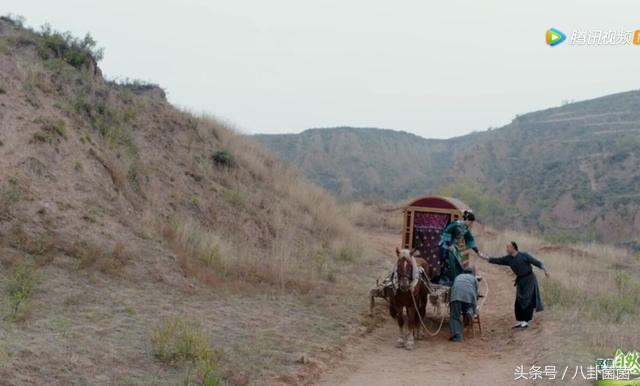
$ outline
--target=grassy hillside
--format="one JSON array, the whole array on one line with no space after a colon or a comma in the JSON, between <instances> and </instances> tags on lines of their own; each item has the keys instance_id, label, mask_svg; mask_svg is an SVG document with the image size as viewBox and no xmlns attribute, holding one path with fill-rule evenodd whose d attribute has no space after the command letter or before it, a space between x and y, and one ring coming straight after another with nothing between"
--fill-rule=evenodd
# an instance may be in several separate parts
<instances>
[{"instance_id":1,"label":"grassy hillside","mask_svg":"<svg viewBox=\"0 0 640 386\"><path fill-rule=\"evenodd\" d=\"M632 91L518 116L512 123L502 128L446 140L429 140L407 133L373 129L342 128L309 130L297 135L259 135L255 138L280 157L295 164L312 180L344 199L380 199L402 200L413 196L431 193L443 193L477 201L478 196L484 197L475 206L485 221L495 226L506 226L538 232L567 241L595 239L638 246L637 234L640 229L640 174L637 169L640 145L640 91Z\"/></svg>"},{"instance_id":2,"label":"grassy hillside","mask_svg":"<svg viewBox=\"0 0 640 386\"><path fill-rule=\"evenodd\" d=\"M96 64L101 55L90 36L80 39L48 29L36 32L23 28L20 22L5 17L0 20L0 281L2 311L0 355L0 379L11 384L165 384L227 380L242 384L299 370L298 356L337 343L358 321L358 312L347 313L355 299L336 306L333 298L364 284L352 267L368 260L349 222L341 218L332 199L285 164L262 151L251 139L240 136L214 119L194 116L170 106L158 86L136 82L117 83L105 80Z\"/></svg>"}]
</instances>

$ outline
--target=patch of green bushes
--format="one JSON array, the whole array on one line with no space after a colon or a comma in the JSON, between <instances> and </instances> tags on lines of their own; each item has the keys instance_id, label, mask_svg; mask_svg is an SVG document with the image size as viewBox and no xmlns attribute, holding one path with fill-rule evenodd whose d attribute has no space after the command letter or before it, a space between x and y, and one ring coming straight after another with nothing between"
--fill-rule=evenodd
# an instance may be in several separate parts
<instances>
[{"instance_id":1,"label":"patch of green bushes","mask_svg":"<svg viewBox=\"0 0 640 386\"><path fill-rule=\"evenodd\" d=\"M138 79L123 78L125 79L121 79L113 80L107 82L108 84L116 87L121 88L127 89L133 91L145 91L153 89L162 89L158 84Z\"/></svg>"},{"instance_id":2,"label":"patch of green bushes","mask_svg":"<svg viewBox=\"0 0 640 386\"><path fill-rule=\"evenodd\" d=\"M103 57L103 49L95 47L97 44L90 34L86 34L82 39L74 37L70 32L61 32L53 30L49 25L44 25L39 33L43 40L39 43L38 49L40 56L44 59L59 58L74 67L79 69L87 66L94 62L100 61Z\"/></svg>"},{"instance_id":3,"label":"patch of green bushes","mask_svg":"<svg viewBox=\"0 0 640 386\"><path fill-rule=\"evenodd\" d=\"M232 153L228 150L222 149L224 150L219 150L213 153L212 157L214 164L227 167L232 167L236 165L235 158Z\"/></svg>"},{"instance_id":4,"label":"patch of green bushes","mask_svg":"<svg viewBox=\"0 0 640 386\"><path fill-rule=\"evenodd\" d=\"M458 181L437 189L435 193L439 195L456 198L462 201L472 209L480 222L491 224L499 224L502 219L508 214L517 212L516 208L509 207L501 202L497 196L486 190L480 185L475 183L463 181Z\"/></svg>"}]
</instances>

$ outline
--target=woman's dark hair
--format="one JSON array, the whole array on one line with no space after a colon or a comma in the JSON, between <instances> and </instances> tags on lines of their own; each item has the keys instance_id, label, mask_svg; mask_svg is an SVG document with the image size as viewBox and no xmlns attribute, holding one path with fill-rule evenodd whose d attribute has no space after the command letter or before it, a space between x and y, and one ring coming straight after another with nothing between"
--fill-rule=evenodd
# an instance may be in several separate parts
<instances>
[{"instance_id":1,"label":"woman's dark hair","mask_svg":"<svg viewBox=\"0 0 640 386\"><path fill-rule=\"evenodd\" d=\"M510 242L513 247L516 251L519 251L517 243L514 241L512 241Z\"/></svg>"},{"instance_id":2,"label":"woman's dark hair","mask_svg":"<svg viewBox=\"0 0 640 386\"><path fill-rule=\"evenodd\" d=\"M475 221L475 214L470 211L465 210L463 214L463 220L474 221Z\"/></svg>"}]
</instances>

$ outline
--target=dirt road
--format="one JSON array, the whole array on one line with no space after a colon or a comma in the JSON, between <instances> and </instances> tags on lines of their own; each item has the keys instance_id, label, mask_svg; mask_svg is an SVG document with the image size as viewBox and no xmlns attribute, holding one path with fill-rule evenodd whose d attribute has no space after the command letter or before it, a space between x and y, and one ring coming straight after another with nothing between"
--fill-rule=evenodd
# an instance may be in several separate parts
<instances>
[{"instance_id":1,"label":"dirt road","mask_svg":"<svg viewBox=\"0 0 640 386\"><path fill-rule=\"evenodd\" d=\"M553 343L552 339L548 339L555 329L553 324L544 320L543 313L537 314L533 323L527 330L515 330L511 328L514 324L513 305L515 290L510 270L480 261L475 261L477 268L485 279L481 286L481 292L486 293L488 283L489 293L481 309L482 335L476 330L476 338L472 337L471 330L465 330L465 343L449 342L448 319L444 322L442 330L437 336L418 341L414 352L394 347L398 329L395 321L388 317L384 325L358 343L346 349L334 369L324 374L319 383L323 385L519 385L531 384L530 381L514 380L514 371L517 365L524 365L527 370L542 359ZM393 247L398 235L377 235L370 239L388 256L393 256ZM427 322L432 332L440 324L434 318ZM427 314L434 315L435 310L430 305Z\"/></svg>"}]
</instances>

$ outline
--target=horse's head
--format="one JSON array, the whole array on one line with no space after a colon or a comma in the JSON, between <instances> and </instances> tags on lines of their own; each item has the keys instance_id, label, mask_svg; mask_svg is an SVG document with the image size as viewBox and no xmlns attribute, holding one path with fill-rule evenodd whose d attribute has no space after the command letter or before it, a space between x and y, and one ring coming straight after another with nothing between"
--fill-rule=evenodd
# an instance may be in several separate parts
<instances>
[{"instance_id":1,"label":"horse's head","mask_svg":"<svg viewBox=\"0 0 640 386\"><path fill-rule=\"evenodd\" d=\"M416 269L414 256L417 252L414 250L404 249L400 249L396 248L397 261L396 266L396 271L398 282L399 290L404 292L411 290L411 285L414 279L414 269Z\"/></svg>"}]
</instances>

